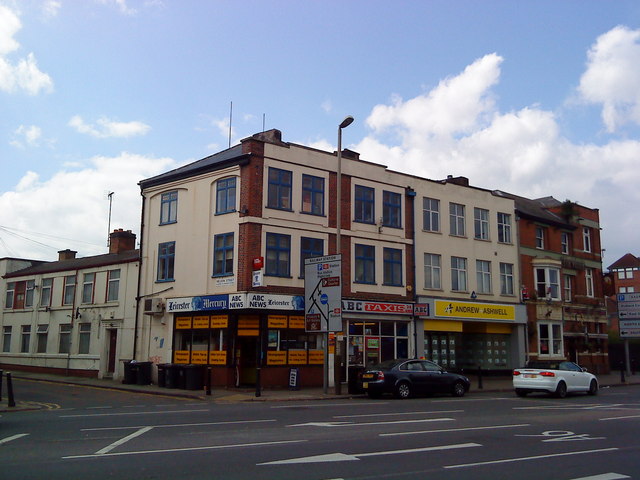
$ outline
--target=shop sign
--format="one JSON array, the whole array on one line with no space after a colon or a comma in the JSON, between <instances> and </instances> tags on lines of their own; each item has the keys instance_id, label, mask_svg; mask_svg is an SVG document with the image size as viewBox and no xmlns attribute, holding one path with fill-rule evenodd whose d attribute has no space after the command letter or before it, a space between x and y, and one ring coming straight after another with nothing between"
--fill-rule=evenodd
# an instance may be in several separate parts
<instances>
[{"instance_id":1,"label":"shop sign","mask_svg":"<svg viewBox=\"0 0 640 480\"><path fill-rule=\"evenodd\" d=\"M435 317L460 318L473 318L478 319L501 320L515 321L515 306L502 304L494 304L466 302L435 300Z\"/></svg>"},{"instance_id":2,"label":"shop sign","mask_svg":"<svg viewBox=\"0 0 640 480\"><path fill-rule=\"evenodd\" d=\"M193 319L193 327L194 329L203 328L209 328L210 326L210 317L208 316L195 316Z\"/></svg>"},{"instance_id":3,"label":"shop sign","mask_svg":"<svg viewBox=\"0 0 640 480\"><path fill-rule=\"evenodd\" d=\"M210 351L209 354L209 364L214 365L224 365L226 364L227 352L224 350L220 351Z\"/></svg>"},{"instance_id":4,"label":"shop sign","mask_svg":"<svg viewBox=\"0 0 640 480\"><path fill-rule=\"evenodd\" d=\"M288 363L293 365L298 364L307 364L307 352L304 350L288 350Z\"/></svg>"},{"instance_id":5,"label":"shop sign","mask_svg":"<svg viewBox=\"0 0 640 480\"><path fill-rule=\"evenodd\" d=\"M295 310L304 310L304 296L280 295L275 295L250 293L248 294L235 294L229 295L229 309L245 309L249 308L254 309Z\"/></svg>"},{"instance_id":6,"label":"shop sign","mask_svg":"<svg viewBox=\"0 0 640 480\"><path fill-rule=\"evenodd\" d=\"M308 354L308 363L314 365L323 365L324 363L324 351L322 350L310 350Z\"/></svg>"},{"instance_id":7,"label":"shop sign","mask_svg":"<svg viewBox=\"0 0 640 480\"><path fill-rule=\"evenodd\" d=\"M175 351L174 354L174 363L181 364L189 364L190 362L190 353L187 349L186 351Z\"/></svg>"},{"instance_id":8,"label":"shop sign","mask_svg":"<svg viewBox=\"0 0 640 480\"><path fill-rule=\"evenodd\" d=\"M428 317L429 315L429 304L427 303L419 303L421 304L415 303L417 304L414 304L413 314L416 316L424 316Z\"/></svg>"},{"instance_id":9,"label":"shop sign","mask_svg":"<svg viewBox=\"0 0 640 480\"><path fill-rule=\"evenodd\" d=\"M286 365L287 355L287 351L267 351L267 365Z\"/></svg>"},{"instance_id":10,"label":"shop sign","mask_svg":"<svg viewBox=\"0 0 640 480\"><path fill-rule=\"evenodd\" d=\"M174 313L192 311L223 310L228 308L229 295L212 295L208 296L187 297L177 298L170 298L166 300L166 311L170 313Z\"/></svg>"},{"instance_id":11,"label":"shop sign","mask_svg":"<svg viewBox=\"0 0 640 480\"><path fill-rule=\"evenodd\" d=\"M192 351L191 356L191 363L196 364L205 364L207 363L208 355L208 351Z\"/></svg>"},{"instance_id":12,"label":"shop sign","mask_svg":"<svg viewBox=\"0 0 640 480\"><path fill-rule=\"evenodd\" d=\"M300 316L294 315L296 316L290 316L289 319L289 328L296 329L304 329L305 327L305 318L304 316Z\"/></svg>"},{"instance_id":13,"label":"shop sign","mask_svg":"<svg viewBox=\"0 0 640 480\"><path fill-rule=\"evenodd\" d=\"M228 315L213 315L209 318L211 318L211 328L227 328L228 326Z\"/></svg>"},{"instance_id":14,"label":"shop sign","mask_svg":"<svg viewBox=\"0 0 640 480\"><path fill-rule=\"evenodd\" d=\"M216 277L215 279L215 283L216 287L222 287L235 285L236 281L235 280L235 276L231 275L233 276Z\"/></svg>"},{"instance_id":15,"label":"shop sign","mask_svg":"<svg viewBox=\"0 0 640 480\"><path fill-rule=\"evenodd\" d=\"M192 318L190 317L177 317L175 321L175 328L178 329L191 329L192 327Z\"/></svg>"},{"instance_id":16,"label":"shop sign","mask_svg":"<svg viewBox=\"0 0 640 480\"><path fill-rule=\"evenodd\" d=\"M342 302L342 308L344 312L365 313L397 314L408 315L413 315L414 311L414 305L409 303L372 302L366 301L344 300Z\"/></svg>"},{"instance_id":17,"label":"shop sign","mask_svg":"<svg viewBox=\"0 0 640 480\"><path fill-rule=\"evenodd\" d=\"M287 328L287 316L285 315L268 315L268 328Z\"/></svg>"}]
</instances>

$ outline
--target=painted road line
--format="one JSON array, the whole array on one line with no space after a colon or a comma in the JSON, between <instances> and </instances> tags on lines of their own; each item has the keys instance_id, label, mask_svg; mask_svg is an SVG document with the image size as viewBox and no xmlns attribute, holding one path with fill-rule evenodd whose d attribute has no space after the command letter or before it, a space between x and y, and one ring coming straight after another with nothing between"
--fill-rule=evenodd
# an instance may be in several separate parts
<instances>
[{"instance_id":1,"label":"painted road line","mask_svg":"<svg viewBox=\"0 0 640 480\"><path fill-rule=\"evenodd\" d=\"M606 452L620 450L617 448L607 448L603 449L569 452L563 453L551 454L527 457L523 457L497 460L463 464L444 466L443 468L447 469L462 468L496 464L511 463L521 461L535 460L558 457Z\"/></svg>"},{"instance_id":2,"label":"painted road line","mask_svg":"<svg viewBox=\"0 0 640 480\"><path fill-rule=\"evenodd\" d=\"M391 433L387 433L379 434L379 436L396 436L415 435L420 434L439 433L458 432L467 431L482 430L525 427L530 426L530 424L512 424L510 425L496 425L490 426L470 427L466 427L447 429L443 429L423 431L407 432Z\"/></svg>"},{"instance_id":3,"label":"painted road line","mask_svg":"<svg viewBox=\"0 0 640 480\"><path fill-rule=\"evenodd\" d=\"M101 455L105 454L109 452L115 448L127 442L132 439L137 437L153 429L150 425L149 427L144 427L129 435L111 444L94 453L97 455Z\"/></svg>"},{"instance_id":4,"label":"painted road line","mask_svg":"<svg viewBox=\"0 0 640 480\"><path fill-rule=\"evenodd\" d=\"M102 458L117 456L139 455L154 454L163 454L181 452L215 450L238 448L242 448L266 446L297 443L303 443L308 440L291 440L289 441L283 441L263 442L240 444L218 445L195 447L174 448L170 449L149 450L111 453L101 454L75 455L62 457L62 459Z\"/></svg>"},{"instance_id":5,"label":"painted road line","mask_svg":"<svg viewBox=\"0 0 640 480\"><path fill-rule=\"evenodd\" d=\"M370 422L361 423L347 422L312 422L300 424L287 425L287 427L316 426L317 427L344 427L363 426L382 425L405 424L409 423L413 424L418 423L432 422L449 421L454 421L454 418L436 418L434 419L404 420L394 421Z\"/></svg>"},{"instance_id":6,"label":"painted road line","mask_svg":"<svg viewBox=\"0 0 640 480\"><path fill-rule=\"evenodd\" d=\"M338 406L342 407L350 405L349 403L325 403L309 404L305 404L301 405L293 403L294 404L273 406L269 408L276 409L280 409L293 408L297 409L304 408L335 407ZM357 405L357 407L363 406L374 405L387 405L388 402L366 402L361 403L359 402L351 405Z\"/></svg>"},{"instance_id":7,"label":"painted road line","mask_svg":"<svg viewBox=\"0 0 640 480\"><path fill-rule=\"evenodd\" d=\"M437 451L475 447L480 447L480 444L472 443L465 443L461 444L457 444L437 446L398 450L384 451L355 454L334 453L312 456L295 458L261 463L256 465L273 465L292 464L315 463L350 461L356 461L363 457L379 456L414 453L419 453L431 451Z\"/></svg>"},{"instance_id":8,"label":"painted road line","mask_svg":"<svg viewBox=\"0 0 640 480\"><path fill-rule=\"evenodd\" d=\"M593 476L576 478L570 480L617 480L619 479L632 478L626 475L616 473L610 472L612 473L607 473Z\"/></svg>"},{"instance_id":9,"label":"painted road line","mask_svg":"<svg viewBox=\"0 0 640 480\"><path fill-rule=\"evenodd\" d=\"M201 409L197 410L176 410L172 411L132 412L113 413L95 414L86 414L64 415L60 415L60 418L92 417L109 416L120 416L143 415L163 414L174 413L188 413L207 412L211 411L208 409Z\"/></svg>"},{"instance_id":10,"label":"painted road line","mask_svg":"<svg viewBox=\"0 0 640 480\"><path fill-rule=\"evenodd\" d=\"M448 410L446 411L426 411L406 412L386 413L354 415L347 415L335 416L332 418L350 418L373 417L396 416L411 415L434 414L438 414L459 413L464 412L464 410Z\"/></svg>"},{"instance_id":11,"label":"painted road line","mask_svg":"<svg viewBox=\"0 0 640 480\"><path fill-rule=\"evenodd\" d=\"M25 433L21 434L17 434L9 437L3 438L5 439L0 439L0 445L10 442L29 435L28 433Z\"/></svg>"},{"instance_id":12,"label":"painted road line","mask_svg":"<svg viewBox=\"0 0 640 480\"><path fill-rule=\"evenodd\" d=\"M640 418L640 415L631 415L629 416L613 417L598 419L601 421L617 420L635 418Z\"/></svg>"},{"instance_id":13,"label":"painted road line","mask_svg":"<svg viewBox=\"0 0 640 480\"><path fill-rule=\"evenodd\" d=\"M266 423L264 422L275 422L278 420L272 419L267 419L263 420L246 420L215 422L192 423L176 424L171 424L153 425L153 428L166 428L181 427L204 426L222 425L239 424ZM146 426L121 426L119 427L101 427L80 429L80 431L95 431L112 430L135 429L143 428Z\"/></svg>"}]
</instances>

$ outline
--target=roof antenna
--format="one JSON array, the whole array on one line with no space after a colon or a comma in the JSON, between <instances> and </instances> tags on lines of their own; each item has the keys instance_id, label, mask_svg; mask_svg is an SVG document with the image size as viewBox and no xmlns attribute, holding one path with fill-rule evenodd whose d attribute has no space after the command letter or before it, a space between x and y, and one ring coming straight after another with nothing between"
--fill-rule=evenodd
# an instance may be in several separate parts
<instances>
[{"instance_id":1,"label":"roof antenna","mask_svg":"<svg viewBox=\"0 0 640 480\"><path fill-rule=\"evenodd\" d=\"M232 115L233 107L233 103L231 100L230 105L230 111L229 130L229 135L228 146L229 148L231 147L231 143L232 125Z\"/></svg>"},{"instance_id":2,"label":"roof antenna","mask_svg":"<svg viewBox=\"0 0 640 480\"><path fill-rule=\"evenodd\" d=\"M110 247L110 243L111 235L110 237L111 229L111 222L112 204L113 196L115 192L108 192L107 196L109 200L109 204L108 223L108 234L107 247Z\"/></svg>"},{"instance_id":3,"label":"roof antenna","mask_svg":"<svg viewBox=\"0 0 640 480\"><path fill-rule=\"evenodd\" d=\"M265 120L266 114L263 113L263 120L262 131L264 134L265 128Z\"/></svg>"}]
</instances>

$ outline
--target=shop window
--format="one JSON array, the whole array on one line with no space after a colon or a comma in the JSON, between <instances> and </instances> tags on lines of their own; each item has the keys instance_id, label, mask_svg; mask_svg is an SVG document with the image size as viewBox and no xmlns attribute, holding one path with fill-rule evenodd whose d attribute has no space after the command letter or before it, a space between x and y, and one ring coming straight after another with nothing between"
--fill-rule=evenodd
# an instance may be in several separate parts
<instances>
[{"instance_id":1,"label":"shop window","mask_svg":"<svg viewBox=\"0 0 640 480\"><path fill-rule=\"evenodd\" d=\"M266 233L266 261L265 274L271 276L286 277L290 276L291 239L289 235L270 233Z\"/></svg>"},{"instance_id":2,"label":"shop window","mask_svg":"<svg viewBox=\"0 0 640 480\"><path fill-rule=\"evenodd\" d=\"M324 215L324 178L303 174L302 177L302 213L317 215Z\"/></svg>"},{"instance_id":3,"label":"shop window","mask_svg":"<svg viewBox=\"0 0 640 480\"><path fill-rule=\"evenodd\" d=\"M270 167L268 173L268 194L267 207L282 210L291 210L292 182L292 172L272 167Z\"/></svg>"},{"instance_id":4,"label":"shop window","mask_svg":"<svg viewBox=\"0 0 640 480\"><path fill-rule=\"evenodd\" d=\"M401 195L395 192L383 191L383 213L382 224L389 227L400 228L401 226Z\"/></svg>"},{"instance_id":5,"label":"shop window","mask_svg":"<svg viewBox=\"0 0 640 480\"><path fill-rule=\"evenodd\" d=\"M489 211L485 209L474 207L474 238L482 240L489 240Z\"/></svg>"},{"instance_id":6,"label":"shop window","mask_svg":"<svg viewBox=\"0 0 640 480\"><path fill-rule=\"evenodd\" d=\"M539 350L539 355L558 356L562 356L563 352L562 325L558 323L544 322L539 322L538 327Z\"/></svg>"},{"instance_id":7,"label":"shop window","mask_svg":"<svg viewBox=\"0 0 640 480\"><path fill-rule=\"evenodd\" d=\"M175 223L177 222L177 216L178 194L177 190L171 192L163 193L161 196L161 210L160 225Z\"/></svg>"},{"instance_id":8,"label":"shop window","mask_svg":"<svg viewBox=\"0 0 640 480\"><path fill-rule=\"evenodd\" d=\"M367 245L355 244L355 277L354 279L355 283L375 284L375 246Z\"/></svg>"},{"instance_id":9,"label":"shop window","mask_svg":"<svg viewBox=\"0 0 640 480\"><path fill-rule=\"evenodd\" d=\"M409 358L408 323L396 321L353 320L349 321L348 354L349 366L363 366L397 358Z\"/></svg>"},{"instance_id":10,"label":"shop window","mask_svg":"<svg viewBox=\"0 0 640 480\"><path fill-rule=\"evenodd\" d=\"M234 177L219 179L216 183L216 214L222 214L236 211L236 178Z\"/></svg>"},{"instance_id":11,"label":"shop window","mask_svg":"<svg viewBox=\"0 0 640 480\"><path fill-rule=\"evenodd\" d=\"M433 232L440 232L440 200L427 197L423 197L423 230Z\"/></svg>"},{"instance_id":12,"label":"shop window","mask_svg":"<svg viewBox=\"0 0 640 480\"><path fill-rule=\"evenodd\" d=\"M355 185L354 212L354 221L356 222L372 224L375 223L375 217L374 200L375 190L372 188L359 185Z\"/></svg>"},{"instance_id":13,"label":"shop window","mask_svg":"<svg viewBox=\"0 0 640 480\"><path fill-rule=\"evenodd\" d=\"M450 213L450 235L457 236L465 236L465 206L460 204L454 203L450 203L449 207Z\"/></svg>"}]
</instances>

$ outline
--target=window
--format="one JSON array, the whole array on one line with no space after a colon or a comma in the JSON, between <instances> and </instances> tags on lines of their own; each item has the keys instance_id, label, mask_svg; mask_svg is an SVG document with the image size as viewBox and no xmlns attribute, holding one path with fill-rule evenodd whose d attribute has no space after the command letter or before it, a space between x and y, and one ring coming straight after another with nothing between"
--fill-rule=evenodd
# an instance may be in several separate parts
<instances>
[{"instance_id":1,"label":"window","mask_svg":"<svg viewBox=\"0 0 640 480\"><path fill-rule=\"evenodd\" d=\"M559 269L555 268L543 267L545 268L535 268L536 287L536 291L538 298L547 298L555 300L560 300L559 275Z\"/></svg>"},{"instance_id":2,"label":"window","mask_svg":"<svg viewBox=\"0 0 640 480\"><path fill-rule=\"evenodd\" d=\"M539 339L539 355L554 355L561 356L563 355L562 340L562 329L561 324L555 323L541 322L538 324L539 330L538 329Z\"/></svg>"},{"instance_id":3,"label":"window","mask_svg":"<svg viewBox=\"0 0 640 480\"><path fill-rule=\"evenodd\" d=\"M583 227L583 248L585 252L590 252L592 251L591 238L591 229L588 227Z\"/></svg>"},{"instance_id":4,"label":"window","mask_svg":"<svg viewBox=\"0 0 640 480\"><path fill-rule=\"evenodd\" d=\"M537 249L544 249L545 241L545 231L543 227L536 227L535 230L535 245Z\"/></svg>"},{"instance_id":5,"label":"window","mask_svg":"<svg viewBox=\"0 0 640 480\"><path fill-rule=\"evenodd\" d=\"M440 230L439 220L440 202L439 200L427 197L423 197L423 229L426 231L439 232Z\"/></svg>"},{"instance_id":6,"label":"window","mask_svg":"<svg viewBox=\"0 0 640 480\"><path fill-rule=\"evenodd\" d=\"M216 214L222 214L236 211L236 178L234 177L227 178L218 180L216 186Z\"/></svg>"},{"instance_id":7,"label":"window","mask_svg":"<svg viewBox=\"0 0 640 480\"><path fill-rule=\"evenodd\" d=\"M270 167L268 175L268 199L267 206L271 208L286 210L291 210L292 180L292 172L276 168Z\"/></svg>"},{"instance_id":8,"label":"window","mask_svg":"<svg viewBox=\"0 0 640 480\"><path fill-rule=\"evenodd\" d=\"M485 240L489 240L489 211L485 209L477 208L477 206L474 210L474 231L475 239Z\"/></svg>"},{"instance_id":9,"label":"window","mask_svg":"<svg viewBox=\"0 0 640 480\"><path fill-rule=\"evenodd\" d=\"M383 220L382 222L384 226L399 228L401 227L401 194L387 191L383 191Z\"/></svg>"},{"instance_id":10,"label":"window","mask_svg":"<svg viewBox=\"0 0 640 480\"><path fill-rule=\"evenodd\" d=\"M266 263L265 274L271 276L290 277L290 262L291 238L289 235L270 233L266 233Z\"/></svg>"},{"instance_id":11,"label":"window","mask_svg":"<svg viewBox=\"0 0 640 480\"><path fill-rule=\"evenodd\" d=\"M28 280L26 283L25 307L32 307L34 304L35 281L36 280Z\"/></svg>"},{"instance_id":12,"label":"window","mask_svg":"<svg viewBox=\"0 0 640 480\"><path fill-rule=\"evenodd\" d=\"M158 262L157 281L174 281L175 252L175 242L167 242L165 243L160 243L158 250Z\"/></svg>"},{"instance_id":13,"label":"window","mask_svg":"<svg viewBox=\"0 0 640 480\"><path fill-rule=\"evenodd\" d=\"M477 286L478 293L488 294L492 292L491 271L491 262L482 260L476 260Z\"/></svg>"},{"instance_id":14,"label":"window","mask_svg":"<svg viewBox=\"0 0 640 480\"><path fill-rule=\"evenodd\" d=\"M497 215L498 231L498 242L503 243L512 243L511 230L511 215L509 214L499 212Z\"/></svg>"},{"instance_id":15,"label":"window","mask_svg":"<svg viewBox=\"0 0 640 480\"><path fill-rule=\"evenodd\" d=\"M46 278L42 280L41 294L40 297L40 307L49 307L51 304L51 295L53 283L53 278Z\"/></svg>"},{"instance_id":16,"label":"window","mask_svg":"<svg viewBox=\"0 0 640 480\"><path fill-rule=\"evenodd\" d=\"M93 302L94 287L95 279L95 273L85 273L83 277L83 283L82 304L88 304Z\"/></svg>"},{"instance_id":17,"label":"window","mask_svg":"<svg viewBox=\"0 0 640 480\"><path fill-rule=\"evenodd\" d=\"M70 276L65 276L64 281L63 305L73 305L75 295L76 279L75 274Z\"/></svg>"},{"instance_id":18,"label":"window","mask_svg":"<svg viewBox=\"0 0 640 480\"><path fill-rule=\"evenodd\" d=\"M589 297L594 297L594 272L593 268L587 268L585 269L586 291L586 295Z\"/></svg>"},{"instance_id":19,"label":"window","mask_svg":"<svg viewBox=\"0 0 640 480\"><path fill-rule=\"evenodd\" d=\"M121 272L119 268L115 270L110 270L108 273L107 299L107 302L117 301L119 297L119 285Z\"/></svg>"},{"instance_id":20,"label":"window","mask_svg":"<svg viewBox=\"0 0 640 480\"><path fill-rule=\"evenodd\" d=\"M619 289L618 293L634 293L635 291L635 287L619 287Z\"/></svg>"},{"instance_id":21,"label":"window","mask_svg":"<svg viewBox=\"0 0 640 480\"><path fill-rule=\"evenodd\" d=\"M214 235L214 255L213 276L224 276L233 275L234 245L234 233L227 233L223 234Z\"/></svg>"},{"instance_id":22,"label":"window","mask_svg":"<svg viewBox=\"0 0 640 480\"><path fill-rule=\"evenodd\" d=\"M514 283L513 264L505 263L500 263L500 277L501 291L501 295L514 295Z\"/></svg>"},{"instance_id":23,"label":"window","mask_svg":"<svg viewBox=\"0 0 640 480\"><path fill-rule=\"evenodd\" d=\"M450 203L450 234L457 236L465 236L465 206L460 204Z\"/></svg>"},{"instance_id":24,"label":"window","mask_svg":"<svg viewBox=\"0 0 640 480\"><path fill-rule=\"evenodd\" d=\"M570 253L570 237L569 233L565 232L561 232L561 253L566 255Z\"/></svg>"},{"instance_id":25,"label":"window","mask_svg":"<svg viewBox=\"0 0 640 480\"><path fill-rule=\"evenodd\" d=\"M451 289L454 291L467 291L467 259L460 257L451 257L451 278L452 284Z\"/></svg>"},{"instance_id":26,"label":"window","mask_svg":"<svg viewBox=\"0 0 640 480\"><path fill-rule=\"evenodd\" d=\"M161 214L160 223L161 225L165 224L176 223L177 221L177 215L178 193L176 190L171 192L163 193L161 196Z\"/></svg>"},{"instance_id":27,"label":"window","mask_svg":"<svg viewBox=\"0 0 640 480\"><path fill-rule=\"evenodd\" d=\"M354 221L358 222L371 224L375 223L374 198L375 192L373 188L357 185L355 186Z\"/></svg>"},{"instance_id":28,"label":"window","mask_svg":"<svg viewBox=\"0 0 640 480\"><path fill-rule=\"evenodd\" d=\"M65 354L69 354L70 352L71 336L72 324L61 324L59 328L59 346L58 353Z\"/></svg>"},{"instance_id":29,"label":"window","mask_svg":"<svg viewBox=\"0 0 640 480\"><path fill-rule=\"evenodd\" d=\"M5 304L5 308L10 309L12 309L14 304L15 284L15 282L8 282L7 285L6 289Z\"/></svg>"},{"instance_id":30,"label":"window","mask_svg":"<svg viewBox=\"0 0 640 480\"><path fill-rule=\"evenodd\" d=\"M424 262L425 288L430 289L441 289L441 255L425 253L424 256Z\"/></svg>"},{"instance_id":31,"label":"window","mask_svg":"<svg viewBox=\"0 0 640 480\"><path fill-rule=\"evenodd\" d=\"M383 253L383 268L384 266L383 282L385 285L396 286L402 286L402 249L384 248Z\"/></svg>"},{"instance_id":32,"label":"window","mask_svg":"<svg viewBox=\"0 0 640 480\"><path fill-rule=\"evenodd\" d=\"M355 244L355 283L375 284L375 247L369 245Z\"/></svg>"},{"instance_id":33,"label":"window","mask_svg":"<svg viewBox=\"0 0 640 480\"><path fill-rule=\"evenodd\" d=\"M47 349L48 331L49 326L46 324L41 324L37 326L37 342L36 353L46 353Z\"/></svg>"},{"instance_id":34,"label":"window","mask_svg":"<svg viewBox=\"0 0 640 480\"><path fill-rule=\"evenodd\" d=\"M572 300L572 277L573 276L567 274L563 275L563 298L565 302L571 302Z\"/></svg>"},{"instance_id":35,"label":"window","mask_svg":"<svg viewBox=\"0 0 640 480\"><path fill-rule=\"evenodd\" d=\"M303 174L302 177L302 212L305 213L317 215L324 215L324 178Z\"/></svg>"},{"instance_id":36,"label":"window","mask_svg":"<svg viewBox=\"0 0 640 480\"><path fill-rule=\"evenodd\" d=\"M80 323L79 328L78 351L79 354L88 354L90 351L91 326L91 323Z\"/></svg>"},{"instance_id":37,"label":"window","mask_svg":"<svg viewBox=\"0 0 640 480\"><path fill-rule=\"evenodd\" d=\"M21 345L20 352L23 353L29 353L30 341L31 330L31 326L29 325L23 325L21 331Z\"/></svg>"},{"instance_id":38,"label":"window","mask_svg":"<svg viewBox=\"0 0 640 480\"><path fill-rule=\"evenodd\" d=\"M11 344L12 326L3 326L3 344L2 351L5 353L9 353Z\"/></svg>"},{"instance_id":39,"label":"window","mask_svg":"<svg viewBox=\"0 0 640 480\"><path fill-rule=\"evenodd\" d=\"M322 239L303 237L301 239L300 271L300 277L304 279L305 273L305 259L315 257L322 256L324 253L324 242Z\"/></svg>"},{"instance_id":40,"label":"window","mask_svg":"<svg viewBox=\"0 0 640 480\"><path fill-rule=\"evenodd\" d=\"M24 309L25 307L26 285L25 281L15 282L15 290L13 302L13 309Z\"/></svg>"}]
</instances>

